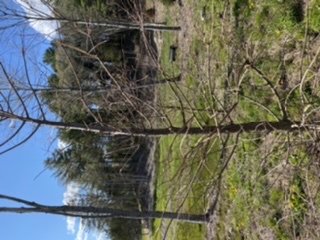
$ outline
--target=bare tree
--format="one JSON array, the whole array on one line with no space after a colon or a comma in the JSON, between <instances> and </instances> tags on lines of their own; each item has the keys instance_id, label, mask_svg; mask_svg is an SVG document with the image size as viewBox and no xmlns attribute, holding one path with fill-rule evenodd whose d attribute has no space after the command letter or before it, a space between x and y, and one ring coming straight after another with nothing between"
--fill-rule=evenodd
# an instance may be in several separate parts
<instances>
[{"instance_id":1,"label":"bare tree","mask_svg":"<svg viewBox=\"0 0 320 240\"><path fill-rule=\"evenodd\" d=\"M63 23L88 26L93 27L101 27L106 28L110 31L115 30L129 30L152 31L180 31L181 28L178 26L167 26L166 24L162 23L143 22L143 18L139 17L132 18L140 21L138 22L113 19L105 19L102 21L86 21L82 19L71 18L60 12L54 5L51 1L46 0L41 2L53 13L51 14L46 11L43 11L34 7L29 2L25 2L25 7L29 13L26 13L23 11L15 9L9 6L5 3L1 3L0 20L10 20L10 22L1 26L1 29L5 29L15 27L19 24L24 24L31 21L57 21ZM142 7L136 7L135 10L138 11ZM138 15L143 13L136 12L137 16Z\"/></svg>"},{"instance_id":2,"label":"bare tree","mask_svg":"<svg viewBox=\"0 0 320 240\"><path fill-rule=\"evenodd\" d=\"M56 215L76 217L85 218L114 218L137 219L168 219L182 222L195 223L197 224L202 223L206 223L208 220L206 213L205 215L188 214L173 212L149 211L133 211L116 209L106 208L93 207L89 206L71 206L67 205L57 206L52 206L40 204L36 202L30 201L23 199L5 195L0 194L0 199L4 199L25 205L27 207L0 207L0 212L16 213L20 214L31 213L42 213Z\"/></svg>"},{"instance_id":3,"label":"bare tree","mask_svg":"<svg viewBox=\"0 0 320 240\"><path fill-rule=\"evenodd\" d=\"M300 122L296 122L287 120L283 120L272 122L254 122L234 124L230 124L218 126L188 127L179 127L157 128L151 129L129 128L131 129L124 128L115 129L111 127L100 125L97 123L90 125L78 123L70 123L38 119L19 115L1 110L0 111L0 115L2 120L16 120L20 121L24 124L28 123L33 124L39 127L42 126L47 126L59 129L84 131L111 136L151 136L156 137L174 134L183 135L187 134L190 135L209 134L224 133L251 132L272 131L298 131L315 130L319 128L319 123L307 124L303 124Z\"/></svg>"},{"instance_id":4,"label":"bare tree","mask_svg":"<svg viewBox=\"0 0 320 240\"><path fill-rule=\"evenodd\" d=\"M18 146L28 140L40 127L47 126L59 129L70 130L75 130L100 134L107 136L115 136L119 135L128 136L151 136L156 137L173 134L184 135L186 134L191 135L225 133L252 132L289 131L296 131L315 130L319 128L319 124L315 122L310 123L302 121L293 121L286 119L281 119L277 121L266 121L239 123L221 124L214 126L210 126L192 127L187 125L183 126L175 126L171 125L167 127L160 128L131 126L111 125L96 118L94 123L81 122L66 122L47 119L44 107L38 96L37 92L46 90L33 87L29 76L26 61L24 67L26 71L27 84L27 88L22 88L17 85L7 71L1 62L0 66L9 86L6 91L1 92L0 116L2 122L8 121L8 126L12 120L20 123L19 128L13 129L13 133L6 138L1 142L1 146L6 146L6 144L16 137L27 124L35 125L34 130L25 138L16 145ZM132 104L133 109L138 109L137 105L141 104L141 100L132 97L125 89L118 85L121 98L126 104ZM33 99L33 107L28 106L30 99ZM63 91L71 92L75 89L60 89ZM79 92L86 92L88 89L79 88ZM84 106L89 106L85 99L83 99ZM1 152L2 153L12 149L12 146ZM133 103L134 99L138 101Z\"/></svg>"}]
</instances>

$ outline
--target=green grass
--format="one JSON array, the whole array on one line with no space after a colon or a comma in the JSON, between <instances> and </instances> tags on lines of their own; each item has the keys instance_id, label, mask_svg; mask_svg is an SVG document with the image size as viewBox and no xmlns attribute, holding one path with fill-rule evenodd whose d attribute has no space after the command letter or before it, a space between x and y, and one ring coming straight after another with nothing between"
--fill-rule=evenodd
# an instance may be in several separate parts
<instances>
[{"instance_id":1,"label":"green grass","mask_svg":"<svg viewBox=\"0 0 320 240\"><path fill-rule=\"evenodd\" d=\"M315 32L320 32L320 23L319 19L320 13L320 1L318 0L314 0L312 1L311 1L309 9L310 29Z\"/></svg>"},{"instance_id":2,"label":"green grass","mask_svg":"<svg viewBox=\"0 0 320 240\"><path fill-rule=\"evenodd\" d=\"M239 155L230 165L226 173L226 177L225 182L227 190L223 194L223 201L221 218L219 223L220 237L223 239L229 237L233 239L238 239L245 235L250 239L257 239L262 238L267 239L266 235L263 237L258 235L257 226L261 229L268 229L269 235L275 236L278 239L291 239L299 233L303 232L302 228L307 211L306 195L305 190L307 182L304 177L305 169L309 162L309 158L303 153L303 149L299 149L289 157L289 162L285 169L293 172L289 174L285 174L278 171L273 177L270 171L281 164L283 157L278 154L285 154L285 149L277 149L271 158L273 162L262 164L264 162L259 160L262 156L258 145L251 141L242 141L238 148L243 148ZM227 233L226 226L231 227L232 231Z\"/></svg>"},{"instance_id":3,"label":"green grass","mask_svg":"<svg viewBox=\"0 0 320 240\"><path fill-rule=\"evenodd\" d=\"M212 161L208 162L208 159L212 159L219 151L214 152L218 146L214 141L209 141L205 144L201 144L201 137L180 137L170 136L160 138L159 147L160 158L157 167L156 206L157 210L170 211L175 211L198 214L205 214L208 202L206 196L210 186L208 185L214 174L218 163ZM188 64L190 67L184 83L177 86L175 84L162 86L159 88L161 105L175 105L176 109L169 109L165 110L166 114L170 119L172 124L176 126L182 126L186 120L192 125L196 125L200 123L209 122L210 120L206 111L194 111L189 109L205 109L209 107L205 96L194 98L196 84L203 92L203 86L196 81L193 76L197 71L192 62L198 60L190 58ZM154 226L154 239L163 239L165 233L168 239L203 239L205 236L205 226L183 223L172 222L156 220ZM178 61L174 63L169 62L169 47L176 43L176 35L168 33L163 33L163 43L161 55L161 64L163 71L166 75L173 76L180 73L178 62L183 56L182 50L178 48ZM195 40L192 52L203 53L202 42L198 40L198 46ZM172 19L168 18L167 22L172 23ZM169 224L168 232L166 233L166 228ZM204 154L203 151L208 151L208 154Z\"/></svg>"},{"instance_id":4,"label":"green grass","mask_svg":"<svg viewBox=\"0 0 320 240\"><path fill-rule=\"evenodd\" d=\"M189 42L187 55L180 48L177 62L169 63L168 50L170 45L179 43L175 34L163 33L161 64L164 73L173 76L179 73L181 66L188 66L184 70L184 78L182 83L163 86L159 88L159 100L162 106L175 106L175 108L162 109L173 126L191 126L214 125L222 121L225 125L231 120L223 117L226 111L231 111L229 116L235 122L262 121L274 121L283 117L279 104L285 105L289 119L299 120L309 112L310 119L319 105L319 91L305 84L302 88L296 87L307 68L313 69L306 74L307 83L316 87L315 71L320 67L317 60L311 66L313 53L303 58L298 54L304 44L309 50L306 25L314 32L319 31L318 21L320 17L318 0L310 1L310 8L307 14L298 1L267 1L233 0L228 4L221 1L201 0L195 4L187 1L194 14L192 21L197 31L189 33L185 41ZM320 221L313 215L310 201L318 214L320 199L319 194L314 193L318 188L316 173L309 167L314 165L306 148L306 141L311 139L309 134L280 133L263 133L241 134L238 140L232 135L228 140L226 150L222 147L222 143L228 136L179 136L161 137L159 144L159 158L157 165L156 210L185 212L201 214L206 211L210 197L210 190L217 185L217 177L235 146L234 153L222 177L216 233L216 239L292 239L297 238L316 239ZM205 239L205 226L192 225L172 222L167 230L167 239ZM156 220L155 225L154 239L163 239L168 222ZM168 23L176 24L173 17L178 11L175 6L168 6ZM244 64L246 60L250 60L263 76ZM201 20L201 11L206 8L206 18ZM288 80L287 86L282 83L283 73ZM313 221L313 225L308 225L306 221ZM222 148L227 153L223 157Z\"/></svg>"},{"instance_id":5,"label":"green grass","mask_svg":"<svg viewBox=\"0 0 320 240\"><path fill-rule=\"evenodd\" d=\"M204 195L206 191L206 186L202 186L197 182L201 182L206 170L194 159L183 156L179 150L181 138L168 137L160 140L160 158L158 167L157 202L157 209L161 210L185 212L199 214L204 213L206 205ZM193 239L201 239L204 235L204 228L200 226L195 226L191 224L174 223L171 224L168 233L168 239ZM160 226L160 221L157 219L155 229L160 229L156 234L155 239L162 239L163 231ZM195 181L195 184L188 185L191 181ZM191 161L187 163L184 161Z\"/></svg>"},{"instance_id":6,"label":"green grass","mask_svg":"<svg viewBox=\"0 0 320 240\"><path fill-rule=\"evenodd\" d=\"M157 0L160 1L166 6L169 6L174 4L175 2L175 0Z\"/></svg>"}]
</instances>

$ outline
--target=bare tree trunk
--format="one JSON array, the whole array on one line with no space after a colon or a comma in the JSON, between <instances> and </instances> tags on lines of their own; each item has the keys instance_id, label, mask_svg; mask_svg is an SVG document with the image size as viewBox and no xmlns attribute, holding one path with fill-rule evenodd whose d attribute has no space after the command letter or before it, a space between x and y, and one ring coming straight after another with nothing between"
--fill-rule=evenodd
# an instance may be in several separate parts
<instances>
[{"instance_id":1,"label":"bare tree trunk","mask_svg":"<svg viewBox=\"0 0 320 240\"><path fill-rule=\"evenodd\" d=\"M40 93L64 93L79 92L100 93L107 93L111 91L122 91L146 88L157 85L181 81L181 77L179 74L179 76L171 78L167 78L158 80L153 80L141 82L141 84L133 84L133 86L126 87L120 88L116 88L112 85L103 87L69 87L65 88L61 87L62 88L45 87L31 88L27 86L25 87L18 87L14 86L14 89L19 92L21 91L25 92ZM0 91L7 91L12 90L12 87L0 87Z\"/></svg>"},{"instance_id":2,"label":"bare tree trunk","mask_svg":"<svg viewBox=\"0 0 320 240\"><path fill-rule=\"evenodd\" d=\"M18 208L12 207L0 207L0 212L13 213L23 214L30 213L41 213L57 215L77 217L84 218L112 218L135 219L166 219L198 224L205 223L208 221L207 216L205 215L188 214L172 212L146 211L141 212L139 211L122 210L106 208L101 208L77 206L45 206L41 207L22 207Z\"/></svg>"},{"instance_id":3,"label":"bare tree trunk","mask_svg":"<svg viewBox=\"0 0 320 240\"><path fill-rule=\"evenodd\" d=\"M220 133L254 132L269 131L301 131L317 129L320 125L316 123L302 126L300 122L295 122L287 120L283 120L274 122L255 122L232 124L217 126L191 127L181 127L159 128L152 129L134 128L114 128L105 126L101 123L90 124L80 123L69 123L45 120L21 116L6 112L0 110L0 117L7 119L16 120L26 123L34 124L38 126L47 126L67 130L76 130L101 134L112 136L152 136L156 137L174 134L183 135L187 134L190 135L213 134Z\"/></svg>"},{"instance_id":4,"label":"bare tree trunk","mask_svg":"<svg viewBox=\"0 0 320 240\"><path fill-rule=\"evenodd\" d=\"M58 206L53 206L43 205L35 202L31 202L26 200L5 195L0 194L0 198L19 203L29 206L27 207L0 207L0 212L13 213L23 214L30 213L42 213L56 215L77 217L84 218L113 218L136 219L165 219L174 220L182 222L194 223L199 224L208 222L208 217L205 213L204 215L188 214L173 212L147 211L124 210L107 208L103 208L87 206L70 206L66 205Z\"/></svg>"},{"instance_id":5,"label":"bare tree trunk","mask_svg":"<svg viewBox=\"0 0 320 240\"><path fill-rule=\"evenodd\" d=\"M139 20L130 22L125 20L110 19L106 19L103 21L85 21L82 19L71 19L58 12L57 11L50 1L40 1L44 4L50 9L51 13L38 9L31 4L27 2L25 3L30 6L27 7L29 13L24 13L13 8L5 3L0 4L1 9L0 14L0 18L10 18L16 20L20 25L21 21L58 21L61 23L69 23L88 26L95 26L107 28L111 29L124 30L129 30L152 31L179 31L182 29L178 26L168 26L164 23L140 22ZM6 25L0 27L3 29L14 27L16 23L12 24L11 22Z\"/></svg>"},{"instance_id":6,"label":"bare tree trunk","mask_svg":"<svg viewBox=\"0 0 320 240\"><path fill-rule=\"evenodd\" d=\"M106 27L111 28L125 30L130 30L151 31L180 31L182 27L178 26L167 26L166 24L160 23L140 23L142 24L137 23L133 23L122 21L116 21L112 20L101 22L88 22L80 20L70 20L55 18L51 19L48 19L48 21L53 20L57 20L61 22L62 23L66 23L70 22L81 25L92 26ZM45 19L40 19L43 20L47 20Z\"/></svg>"},{"instance_id":7,"label":"bare tree trunk","mask_svg":"<svg viewBox=\"0 0 320 240\"><path fill-rule=\"evenodd\" d=\"M64 17L62 18L58 17L46 16L30 16L24 15L14 12L7 12L3 11L0 15L0 17L12 17L17 19L21 19L27 21L58 21L61 23L71 23L81 25L96 27L103 27L111 29L122 30L129 30L152 31L180 31L182 27L178 26L168 26L163 23L138 23L125 21L109 20L105 20L102 22L95 22L85 21L78 19L68 19ZM11 28L15 25L9 24L8 25L1 28Z\"/></svg>"}]
</instances>

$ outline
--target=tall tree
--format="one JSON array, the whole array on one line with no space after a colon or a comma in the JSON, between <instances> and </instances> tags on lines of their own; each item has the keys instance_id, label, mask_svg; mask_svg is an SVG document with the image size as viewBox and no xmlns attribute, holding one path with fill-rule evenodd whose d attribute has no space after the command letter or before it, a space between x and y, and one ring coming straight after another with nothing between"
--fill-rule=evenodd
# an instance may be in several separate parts
<instances>
[{"instance_id":1,"label":"tall tree","mask_svg":"<svg viewBox=\"0 0 320 240\"><path fill-rule=\"evenodd\" d=\"M66 205L58 206L52 206L40 204L39 203L1 194L0 198L18 203L24 204L27 207L0 207L0 212L15 213L23 214L26 213L44 213L56 215L77 217L84 218L113 218L136 219L167 219L191 223L205 223L208 221L208 217L205 213L204 215L189 214L170 212L163 212L153 211L149 212L137 211L129 211L117 209L103 208L99 208L88 206L70 206Z\"/></svg>"},{"instance_id":2,"label":"tall tree","mask_svg":"<svg viewBox=\"0 0 320 240\"><path fill-rule=\"evenodd\" d=\"M14 24L10 22L2 26L3 29L11 28L15 26L24 22L31 21L59 21L60 23L64 23L74 25L79 25L105 28L119 30L129 30L152 31L179 31L181 27L175 26L166 26L166 24L160 23L147 23L128 21L128 19L121 20L117 19L105 19L102 21L95 22L93 21L87 21L83 19L85 15L79 15L79 11L74 11L70 12L70 2L74 9L74 1L69 1L69 6L66 4L61 4L61 1L47 1L42 1L42 3L48 6L48 7L54 14L35 9L32 3L26 2L25 7L29 13L22 12L21 10L17 10L11 7L5 3L1 3L2 10L0 14L0 18L9 18L17 20ZM75 9L79 10L81 6ZM140 2L138 1L131 1L134 2ZM62 2L68 2L67 0ZM88 8L86 11L88 12ZM138 10L139 8L135 9Z\"/></svg>"}]
</instances>

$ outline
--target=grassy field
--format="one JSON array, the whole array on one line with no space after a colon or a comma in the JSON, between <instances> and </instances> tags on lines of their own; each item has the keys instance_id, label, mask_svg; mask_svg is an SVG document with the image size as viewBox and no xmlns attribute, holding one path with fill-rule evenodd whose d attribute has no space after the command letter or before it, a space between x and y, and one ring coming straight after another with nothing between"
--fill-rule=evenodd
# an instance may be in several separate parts
<instances>
[{"instance_id":1,"label":"grassy field","mask_svg":"<svg viewBox=\"0 0 320 240\"><path fill-rule=\"evenodd\" d=\"M186 0L181 7L177 3L162 5L161 1L155 1L156 9L162 9L157 14L158 19L173 25L180 25L182 29L179 33L162 32L160 36L160 62L163 75L171 77L182 73L182 81L161 86L158 91L158 103L164 117L159 124L166 127L175 126L200 127L206 125L215 125L256 121L276 121L284 118L311 123L318 119L319 98L320 36L319 38L320 0L302 1L297 0L285 1L262 1L240 0L226 1L204 0L198 1ZM176 211L183 213L205 214L217 197L218 200L213 216L215 220L206 225L190 224L155 220L152 239L319 239L319 211L320 197L318 191L319 186L318 137L316 132L300 132L296 133L263 131L255 133L221 134L198 136L176 136L162 137L159 142L159 159L157 163L156 206L157 210ZM169 62L169 46L177 46L177 61Z\"/></svg>"}]
</instances>

